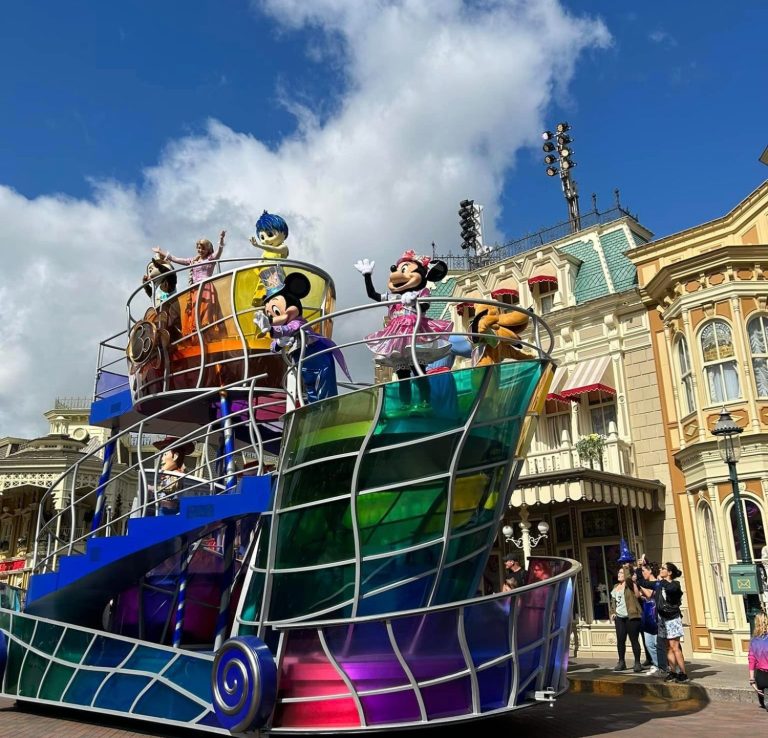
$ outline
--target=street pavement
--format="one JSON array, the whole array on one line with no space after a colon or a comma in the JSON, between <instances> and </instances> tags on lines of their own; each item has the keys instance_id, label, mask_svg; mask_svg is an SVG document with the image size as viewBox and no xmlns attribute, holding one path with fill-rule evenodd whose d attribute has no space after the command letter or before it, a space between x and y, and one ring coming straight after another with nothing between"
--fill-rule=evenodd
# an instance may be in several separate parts
<instances>
[{"instance_id":1,"label":"street pavement","mask_svg":"<svg viewBox=\"0 0 768 738\"><path fill-rule=\"evenodd\" d=\"M570 693L559 698L554 706L540 705L498 718L486 719L469 728L467 724L399 732L395 734L400 738L459 736L466 738L469 731L479 735L490 735L544 738L587 738L618 733L623 738L657 738L661 735L693 737L718 735L730 738L754 738L768 732L768 711L762 710L754 703L704 702L698 699L670 699L653 696L605 696L597 694ZM102 716L58 710L20 710L10 701L0 699L0 738L187 738L211 734L164 729L155 723L141 724L115 720Z\"/></svg>"}]
</instances>

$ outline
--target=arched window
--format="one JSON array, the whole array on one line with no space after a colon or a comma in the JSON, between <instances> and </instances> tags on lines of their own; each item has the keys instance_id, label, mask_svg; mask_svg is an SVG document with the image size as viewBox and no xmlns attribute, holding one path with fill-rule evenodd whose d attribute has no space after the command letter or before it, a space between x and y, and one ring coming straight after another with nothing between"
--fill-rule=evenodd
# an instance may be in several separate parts
<instances>
[{"instance_id":1,"label":"arched window","mask_svg":"<svg viewBox=\"0 0 768 738\"><path fill-rule=\"evenodd\" d=\"M768 398L768 316L758 316L751 319L748 324L748 334L757 394L761 398Z\"/></svg>"},{"instance_id":2,"label":"arched window","mask_svg":"<svg viewBox=\"0 0 768 738\"><path fill-rule=\"evenodd\" d=\"M702 355L710 400L711 404L718 404L740 398L741 395L731 329L725 321L719 320L714 320L705 325L701 332L700 339Z\"/></svg>"},{"instance_id":3,"label":"arched window","mask_svg":"<svg viewBox=\"0 0 768 738\"><path fill-rule=\"evenodd\" d=\"M683 407L686 415L696 411L696 404L693 386L693 382L690 357L686 340L680 336L676 344L680 376L683 390Z\"/></svg>"},{"instance_id":4,"label":"arched window","mask_svg":"<svg viewBox=\"0 0 768 738\"><path fill-rule=\"evenodd\" d=\"M752 547L752 555L753 559L759 559L761 555L761 549L766 543L766 532L762 514L760 509L756 503L749 499L742 499L745 513L746 532ZM730 512L730 518L737 560L741 560L742 555L738 532L737 515L736 506L732 504Z\"/></svg>"},{"instance_id":5,"label":"arched window","mask_svg":"<svg viewBox=\"0 0 768 738\"><path fill-rule=\"evenodd\" d=\"M724 568L720 559L719 549L713 515L710 506L705 504L701 507L707 558L714 586L719 622L727 622L727 599L724 576Z\"/></svg>"}]
</instances>

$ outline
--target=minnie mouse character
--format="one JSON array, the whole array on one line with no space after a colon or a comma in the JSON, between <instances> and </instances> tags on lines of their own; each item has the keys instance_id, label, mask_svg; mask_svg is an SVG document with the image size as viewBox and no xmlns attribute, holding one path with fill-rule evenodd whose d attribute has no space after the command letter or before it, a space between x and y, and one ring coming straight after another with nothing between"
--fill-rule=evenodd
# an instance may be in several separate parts
<instances>
[{"instance_id":1,"label":"minnie mouse character","mask_svg":"<svg viewBox=\"0 0 768 738\"><path fill-rule=\"evenodd\" d=\"M263 301L265 312L257 312L253 319L261 335L268 333L273 339L271 348L273 352L285 351L295 363L300 357L300 343L299 332L307 322L303 317L302 299L310 293L310 282L304 274L295 272L287 275L284 280L268 288ZM305 329L306 347L301 369L303 383L309 403L337 395L337 387L334 360L338 362L347 377L351 380L344 357L333 341L309 329Z\"/></svg>"},{"instance_id":2,"label":"minnie mouse character","mask_svg":"<svg viewBox=\"0 0 768 738\"><path fill-rule=\"evenodd\" d=\"M445 356L451 351L451 345L446 334L453 329L452 321L430 319L425 315L428 304L422 304L422 316L417 319L417 299L431 295L426 282L440 282L447 274L447 265L439 260L432 261L429 256L417 256L413 250L407 250L391 268L386 293L378 293L372 284L372 273L376 262L365 259L356 262L354 266L364 277L367 294L375 302L389 302L388 322L385 328L366 337L369 347L374 354L377 362L392 367L400 381L419 374L414 370L411 346L412 336L415 330L415 355L422 372L426 373L426 365ZM405 405L410 403L410 382L402 382L400 386L400 399ZM429 404L430 394L428 381L421 381L420 386L422 404Z\"/></svg>"}]
</instances>

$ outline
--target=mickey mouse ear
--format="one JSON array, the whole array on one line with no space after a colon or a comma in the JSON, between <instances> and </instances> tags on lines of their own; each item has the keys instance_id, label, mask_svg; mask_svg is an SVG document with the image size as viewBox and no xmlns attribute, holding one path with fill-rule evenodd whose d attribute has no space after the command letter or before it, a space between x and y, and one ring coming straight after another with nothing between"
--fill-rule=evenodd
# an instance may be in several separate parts
<instances>
[{"instance_id":1,"label":"mickey mouse ear","mask_svg":"<svg viewBox=\"0 0 768 738\"><path fill-rule=\"evenodd\" d=\"M300 300L309 294L311 286L308 278L303 273L294 272L286 276L285 281L285 290Z\"/></svg>"}]
</instances>

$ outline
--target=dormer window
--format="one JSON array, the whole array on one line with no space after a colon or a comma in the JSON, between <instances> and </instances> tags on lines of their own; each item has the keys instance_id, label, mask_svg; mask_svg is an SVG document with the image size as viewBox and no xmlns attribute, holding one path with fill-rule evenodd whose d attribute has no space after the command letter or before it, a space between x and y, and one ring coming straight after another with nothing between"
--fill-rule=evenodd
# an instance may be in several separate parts
<instances>
[{"instance_id":1,"label":"dormer window","mask_svg":"<svg viewBox=\"0 0 768 738\"><path fill-rule=\"evenodd\" d=\"M548 265L537 268L528 280L528 284L535 299L538 305L538 312L543 315L552 311L555 303L555 298L558 288L558 280L553 267Z\"/></svg>"}]
</instances>

